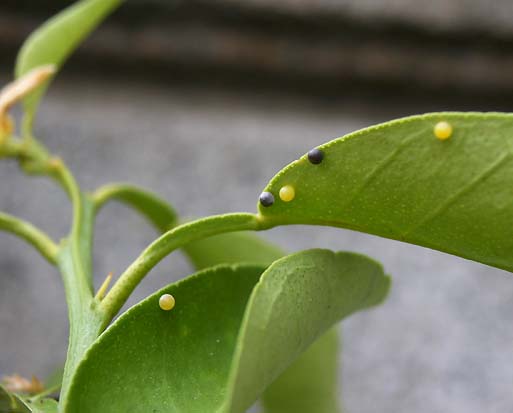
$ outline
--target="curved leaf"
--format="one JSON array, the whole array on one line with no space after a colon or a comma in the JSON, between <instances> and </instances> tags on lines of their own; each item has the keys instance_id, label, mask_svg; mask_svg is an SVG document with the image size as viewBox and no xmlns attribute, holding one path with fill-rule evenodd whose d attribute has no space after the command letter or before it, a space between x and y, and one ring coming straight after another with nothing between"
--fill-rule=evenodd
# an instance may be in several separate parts
<instances>
[{"instance_id":1,"label":"curved leaf","mask_svg":"<svg viewBox=\"0 0 513 413\"><path fill-rule=\"evenodd\" d=\"M266 413L294 413L299 412L306 413L335 413L339 411L338 404L338 373L339 335L337 329L333 328L314 343L273 383L267 388L262 397ZM234 232L206 238L186 245L183 250L197 269L207 268L219 264L228 264L245 262L250 263L256 263L267 266L284 255L280 248L265 241L252 232Z\"/></svg>"},{"instance_id":2,"label":"curved leaf","mask_svg":"<svg viewBox=\"0 0 513 413\"><path fill-rule=\"evenodd\" d=\"M100 209L108 202L113 200L123 203L136 210L148 219L159 231L164 232L176 225L177 221L177 215L175 211L167 202L150 192L134 186L125 184L110 184L103 187L96 191L93 197L96 210Z\"/></svg>"},{"instance_id":3,"label":"curved leaf","mask_svg":"<svg viewBox=\"0 0 513 413\"><path fill-rule=\"evenodd\" d=\"M401 119L359 131L320 146L325 156L321 164L311 164L305 155L288 166L275 176L265 190L274 194L275 202L271 207L259 207L262 222L268 226L286 223L330 225L357 230L440 250L513 272L513 238L510 230L513 226L513 115L504 114L454 113L434 113ZM443 142L434 136L434 126L441 121L450 122L453 128L452 136ZM278 195L280 188L289 184L295 188L296 196L291 202L282 202Z\"/></svg>"},{"instance_id":4,"label":"curved leaf","mask_svg":"<svg viewBox=\"0 0 513 413\"><path fill-rule=\"evenodd\" d=\"M208 269L159 291L127 311L105 331L87 353L76 371L63 411L72 413L149 412L155 409L159 412L200 412L213 411L222 401L231 359L239 328L247 301L264 268L250 266ZM164 293L170 293L176 298L176 307L167 313L159 308L158 299Z\"/></svg>"},{"instance_id":5,"label":"curved leaf","mask_svg":"<svg viewBox=\"0 0 513 413\"><path fill-rule=\"evenodd\" d=\"M53 64L59 69L72 52L107 15L120 5L123 0L82 0L74 4L50 19L30 35L23 45L17 57L15 72L17 79L38 66ZM33 117L47 84L45 84L33 92L24 99L25 109L30 119Z\"/></svg>"},{"instance_id":6,"label":"curved leaf","mask_svg":"<svg viewBox=\"0 0 513 413\"><path fill-rule=\"evenodd\" d=\"M122 315L91 347L76 371L63 411L76 413L133 411L214 412L243 412L290 363L333 323L355 311L377 303L386 295L388 281L379 265L362 256L344 253L335 254L325 250L313 250L292 255L277 261L260 277L262 268L253 266L222 266L206 270L157 292ZM159 296L164 293L174 294L177 306L170 312L160 311L158 304Z\"/></svg>"},{"instance_id":7,"label":"curved leaf","mask_svg":"<svg viewBox=\"0 0 513 413\"><path fill-rule=\"evenodd\" d=\"M380 303L387 294L389 286L389 278L384 275L382 267L372 260L361 255L342 252L338 253L316 249L293 254L277 261L267 269L253 291L247 306L238 339L230 374L225 409L229 413L239 413L245 411L262 392L317 338L336 322L354 312Z\"/></svg>"}]
</instances>

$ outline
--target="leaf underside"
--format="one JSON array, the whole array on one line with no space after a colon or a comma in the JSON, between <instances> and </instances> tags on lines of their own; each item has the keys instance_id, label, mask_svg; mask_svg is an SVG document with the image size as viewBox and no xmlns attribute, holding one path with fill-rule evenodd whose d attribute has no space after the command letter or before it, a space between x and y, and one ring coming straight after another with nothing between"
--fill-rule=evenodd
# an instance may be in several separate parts
<instances>
[{"instance_id":1,"label":"leaf underside","mask_svg":"<svg viewBox=\"0 0 513 413\"><path fill-rule=\"evenodd\" d=\"M336 328L332 328L320 338L305 352L268 388L261 398L265 413L335 413L341 411L338 406L339 394L338 375L339 336Z\"/></svg>"},{"instance_id":2,"label":"leaf underside","mask_svg":"<svg viewBox=\"0 0 513 413\"><path fill-rule=\"evenodd\" d=\"M91 347L76 372L64 408L64 412L114 412L127 411L186 412L203 411L240 413L246 410L295 358L337 321L355 311L376 304L382 300L388 290L388 279L378 264L362 256L346 253L335 254L324 250L311 250L280 259L264 272L262 266L221 266L206 270L157 292L122 315ZM157 301L162 293L174 294L177 306L170 312L161 311Z\"/></svg>"},{"instance_id":3,"label":"leaf underside","mask_svg":"<svg viewBox=\"0 0 513 413\"><path fill-rule=\"evenodd\" d=\"M513 238L511 231L513 224L513 115L494 113L434 113L401 119L359 131L320 146L325 156L323 161L317 165L310 163L305 155L276 175L265 190L274 194L276 202L268 208L258 205L262 221L269 226L281 224L313 224L343 227L432 248L513 272ZM452 136L444 142L436 138L433 131L436 123L447 120L453 127ZM287 203L280 200L278 192L285 185L294 185L296 193L295 200Z\"/></svg>"}]
</instances>

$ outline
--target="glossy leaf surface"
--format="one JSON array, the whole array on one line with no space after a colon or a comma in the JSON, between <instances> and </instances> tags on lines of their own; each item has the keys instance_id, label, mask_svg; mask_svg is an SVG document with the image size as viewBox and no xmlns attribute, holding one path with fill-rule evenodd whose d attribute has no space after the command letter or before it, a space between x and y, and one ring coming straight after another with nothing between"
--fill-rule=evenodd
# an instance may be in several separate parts
<instances>
[{"instance_id":1,"label":"glossy leaf surface","mask_svg":"<svg viewBox=\"0 0 513 413\"><path fill-rule=\"evenodd\" d=\"M101 21L114 9L121 4L123 0L80 0L52 18L30 35L23 45L18 55L15 72L17 79L38 66L53 64L59 69L68 57ZM25 108L29 116L33 116L46 87L43 85L24 99Z\"/></svg>"},{"instance_id":2,"label":"glossy leaf surface","mask_svg":"<svg viewBox=\"0 0 513 413\"><path fill-rule=\"evenodd\" d=\"M511 233L513 219L513 115L490 113L435 113L401 119L358 131L320 146L325 155L321 164L311 164L306 155L291 164L276 175L265 190L274 194L276 202L268 208L259 206L262 222L269 226L286 223L328 225L353 229L436 249L513 272L513 239ZM441 121L449 122L453 129L452 136L443 142L434 136L434 126ZM295 198L290 202L282 202L278 195L280 188L291 184L295 189Z\"/></svg>"},{"instance_id":3,"label":"glossy leaf surface","mask_svg":"<svg viewBox=\"0 0 513 413\"><path fill-rule=\"evenodd\" d=\"M388 290L388 279L376 263L362 256L344 253L335 254L324 250L313 250L292 255L277 261L260 276L263 268L251 266L223 266L205 270L154 294L122 315L93 345L78 368L68 395L65 413L130 411L185 412L201 411L224 412L243 412L258 398L266 387L275 379L317 338L342 317L381 301ZM161 311L157 301L162 293L171 293L176 299L176 307L170 312Z\"/></svg>"}]
</instances>

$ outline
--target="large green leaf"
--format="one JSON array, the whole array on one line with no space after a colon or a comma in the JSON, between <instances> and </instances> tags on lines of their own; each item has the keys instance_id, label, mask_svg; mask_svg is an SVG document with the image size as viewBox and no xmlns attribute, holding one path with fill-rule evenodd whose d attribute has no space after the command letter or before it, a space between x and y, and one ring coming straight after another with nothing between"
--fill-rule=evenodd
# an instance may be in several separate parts
<instances>
[{"instance_id":1,"label":"large green leaf","mask_svg":"<svg viewBox=\"0 0 513 413\"><path fill-rule=\"evenodd\" d=\"M387 294L390 280L383 273L382 267L370 259L357 254L341 252L336 254L326 250L311 250L294 254L277 261L268 268L253 291L246 309L232 363L225 406L225 412L236 413L244 412L261 393L311 344L336 322L356 311L380 303Z\"/></svg>"},{"instance_id":2,"label":"large green leaf","mask_svg":"<svg viewBox=\"0 0 513 413\"><path fill-rule=\"evenodd\" d=\"M274 195L275 203L268 207L259 206L262 223L271 226L285 223L330 225L353 229L436 249L504 269L513 271L513 237L510 232L513 227L513 115L504 114L454 113L434 113L401 119L359 131L320 146L325 156L321 164L312 164L305 155L288 166L275 176L266 189ZM450 122L453 128L452 136L443 142L434 136L434 126L441 121ZM295 187L296 196L291 202L280 201L279 191L285 184Z\"/></svg>"},{"instance_id":3,"label":"large green leaf","mask_svg":"<svg viewBox=\"0 0 513 413\"><path fill-rule=\"evenodd\" d=\"M74 4L52 18L30 35L23 45L18 55L15 71L17 79L38 66L53 64L59 69L68 57L99 23L124 0L82 0ZM27 115L32 118L46 87L44 84L25 98L24 102Z\"/></svg>"},{"instance_id":4,"label":"large green leaf","mask_svg":"<svg viewBox=\"0 0 513 413\"><path fill-rule=\"evenodd\" d=\"M299 411L303 413L335 413L339 411L338 404L338 355L340 350L338 344L338 329L333 328L318 340L307 350L272 384L267 389L262 397L263 403L267 413L295 413ZM265 241L252 232L235 232L210 237L188 244L183 249L191 261L197 269L207 268L218 264L247 263L256 263L267 266L284 255L283 251L276 246Z\"/></svg>"},{"instance_id":5,"label":"large green leaf","mask_svg":"<svg viewBox=\"0 0 513 413\"><path fill-rule=\"evenodd\" d=\"M388 289L388 279L378 264L362 256L346 253L335 254L324 250L313 250L292 255L279 260L269 267L260 278L262 268L253 266L222 266L206 270L157 292L122 315L90 348L77 370L63 410L71 413L135 411L212 412L244 412L261 394L308 346L334 323L353 312L377 303L382 300ZM159 310L158 301L162 293L174 294L176 306L170 313Z\"/></svg>"},{"instance_id":6,"label":"large green leaf","mask_svg":"<svg viewBox=\"0 0 513 413\"><path fill-rule=\"evenodd\" d=\"M295 413L299 411L303 413L334 413L338 411L337 403L339 389L337 382L338 365L337 361L339 351L337 330L333 328L313 344L272 384L268 387L262 397L266 413ZM218 264L255 263L267 266L283 256L284 252L276 246L267 242L252 232L232 232L207 238L188 244L183 249L196 268L201 269L211 267Z\"/></svg>"},{"instance_id":7,"label":"large green leaf","mask_svg":"<svg viewBox=\"0 0 513 413\"><path fill-rule=\"evenodd\" d=\"M72 413L93 412L151 412L155 409L160 412L192 412L213 411L221 402L238 331L247 301L255 284L264 269L260 267L246 266L209 269L166 288L149 297L123 314L93 345L78 368L69 392L63 411ZM163 293L171 293L176 299L176 307L168 313L159 308L158 300Z\"/></svg>"}]
</instances>

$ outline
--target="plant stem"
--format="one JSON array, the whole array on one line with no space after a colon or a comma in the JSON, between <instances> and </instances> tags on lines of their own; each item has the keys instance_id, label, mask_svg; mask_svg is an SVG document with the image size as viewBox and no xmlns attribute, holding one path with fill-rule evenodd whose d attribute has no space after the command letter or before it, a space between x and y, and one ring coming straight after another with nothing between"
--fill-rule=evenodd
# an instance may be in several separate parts
<instances>
[{"instance_id":1,"label":"plant stem","mask_svg":"<svg viewBox=\"0 0 513 413\"><path fill-rule=\"evenodd\" d=\"M73 208L73 221L69 236L63 240L61 246L57 247L46 235L29 224L6 215L0 215L0 228L17 234L32 244L53 264L57 264L61 272L68 306L70 329L68 350L60 398L64 400L72 378L77 366L85 352L101 333L105 317L93 296L92 268L92 235L95 210L93 200L82 193L74 177L62 160L51 157L45 147L31 136L27 134L23 140L9 139L0 148L0 156L16 158L26 173L50 176L64 189L71 201Z\"/></svg>"},{"instance_id":2,"label":"plant stem","mask_svg":"<svg viewBox=\"0 0 513 413\"><path fill-rule=\"evenodd\" d=\"M222 233L247 230L260 230L260 223L256 215L245 213L235 213L214 216L190 222L179 226L167 232L147 247L141 254L127 269L121 276L101 303L102 308L106 315L104 328L116 314L117 314L135 288L150 270L174 250L190 242L210 236Z\"/></svg>"},{"instance_id":3,"label":"plant stem","mask_svg":"<svg viewBox=\"0 0 513 413\"><path fill-rule=\"evenodd\" d=\"M64 400L77 366L85 352L100 334L102 330L103 318L97 307L96 302L89 291L88 285L84 282L83 269L80 265L81 260L76 255L76 250L73 245L73 240L70 240L63 248L59 258L59 268L61 272L65 290L68 308L70 328L68 350L64 372L60 398Z\"/></svg>"},{"instance_id":4,"label":"plant stem","mask_svg":"<svg viewBox=\"0 0 513 413\"><path fill-rule=\"evenodd\" d=\"M0 212L0 229L9 232L18 236L26 241L36 248L48 262L55 265L57 261L57 257L59 250L59 248L49 236L39 229L34 226L30 223L5 213Z\"/></svg>"},{"instance_id":5,"label":"plant stem","mask_svg":"<svg viewBox=\"0 0 513 413\"><path fill-rule=\"evenodd\" d=\"M94 297L92 275L92 235L94 219L94 206L92 200L82 193L73 175L61 160L53 165L54 177L68 194L73 206L73 221L70 235L65 241L58 259L58 265L62 275L68 308L70 327L68 350L63 379L60 399L65 400L66 394L77 366L85 352L101 333L104 317L98 306Z\"/></svg>"}]
</instances>

